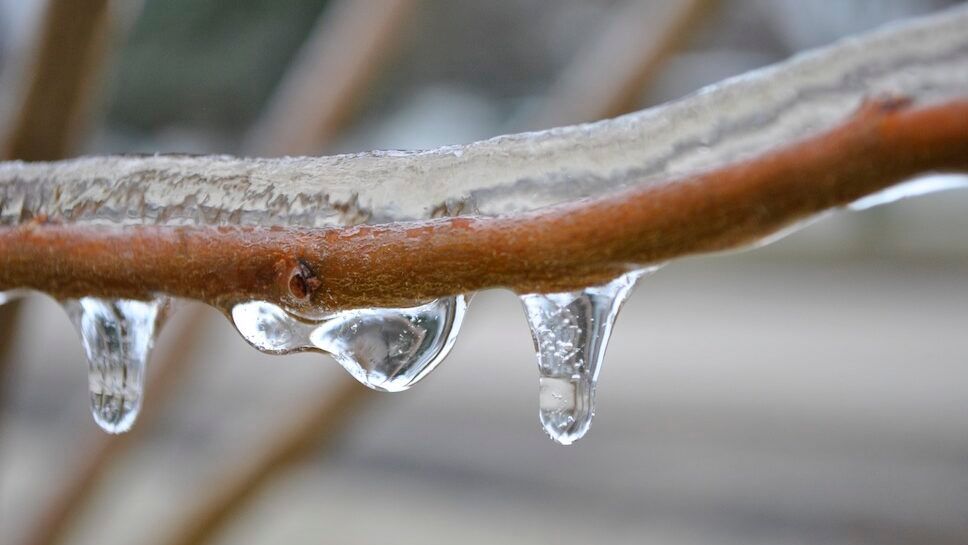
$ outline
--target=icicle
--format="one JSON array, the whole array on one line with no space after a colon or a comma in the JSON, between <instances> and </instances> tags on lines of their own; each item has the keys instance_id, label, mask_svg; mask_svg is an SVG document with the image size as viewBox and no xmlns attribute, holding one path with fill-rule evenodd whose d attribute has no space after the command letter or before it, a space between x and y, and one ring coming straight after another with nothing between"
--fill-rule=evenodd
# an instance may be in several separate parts
<instances>
[{"instance_id":1,"label":"icicle","mask_svg":"<svg viewBox=\"0 0 968 545\"><path fill-rule=\"evenodd\" d=\"M554 441L566 446L581 438L589 429L594 412L595 388L612 326L622 304L639 278L658 269L654 267L625 274L606 284L572 292L545 294L529 294L521 296L536 348L539 373L539 415L542 426Z\"/></svg>"},{"instance_id":2,"label":"icicle","mask_svg":"<svg viewBox=\"0 0 968 545\"><path fill-rule=\"evenodd\" d=\"M148 301L86 297L64 301L63 304L80 335L89 365L88 377L92 415L99 426L109 433L121 433L130 429L140 410L143 392L145 366L157 332L169 306L169 298L161 297Z\"/></svg>"},{"instance_id":3,"label":"icicle","mask_svg":"<svg viewBox=\"0 0 968 545\"><path fill-rule=\"evenodd\" d=\"M251 344L261 351L277 354L310 350L327 352L360 382L372 389L395 392L407 389L431 372L447 355L455 342L468 300L462 295L439 299L418 307L394 309L375 308L338 312L319 319L309 319L292 314L274 304L262 301L251 301L233 305L228 313L240 334Z\"/></svg>"}]
</instances>

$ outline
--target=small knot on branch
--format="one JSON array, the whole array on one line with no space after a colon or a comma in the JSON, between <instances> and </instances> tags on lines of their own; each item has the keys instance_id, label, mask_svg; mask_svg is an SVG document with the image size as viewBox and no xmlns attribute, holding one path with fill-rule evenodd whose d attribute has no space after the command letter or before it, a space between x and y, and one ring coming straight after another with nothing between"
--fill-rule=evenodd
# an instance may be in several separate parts
<instances>
[{"instance_id":1,"label":"small knot on branch","mask_svg":"<svg viewBox=\"0 0 968 545\"><path fill-rule=\"evenodd\" d=\"M310 300L313 293L321 284L321 282L307 262L300 259L292 270L288 282L289 294L298 301L303 302Z\"/></svg>"}]
</instances>

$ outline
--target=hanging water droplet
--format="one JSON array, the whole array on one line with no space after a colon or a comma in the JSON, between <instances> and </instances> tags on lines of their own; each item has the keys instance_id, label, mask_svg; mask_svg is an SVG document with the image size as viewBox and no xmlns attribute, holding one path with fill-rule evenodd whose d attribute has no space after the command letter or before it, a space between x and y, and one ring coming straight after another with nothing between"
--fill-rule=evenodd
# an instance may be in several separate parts
<instances>
[{"instance_id":1,"label":"hanging water droplet","mask_svg":"<svg viewBox=\"0 0 968 545\"><path fill-rule=\"evenodd\" d=\"M277 354L310 350L327 352L360 382L372 389L395 392L407 389L427 375L446 357L457 337L467 304L466 296L442 298L417 307L392 309L386 308L363 309L339 312L316 319L310 319L292 314L274 304L262 301L250 301L233 305L229 314L238 331L248 342L261 351Z\"/></svg>"},{"instance_id":2,"label":"hanging water droplet","mask_svg":"<svg viewBox=\"0 0 968 545\"><path fill-rule=\"evenodd\" d=\"M521 296L536 348L539 373L539 417L544 430L558 443L568 445L581 438L589 429L594 412L595 388L612 326L622 304L639 278L658 269L654 267L625 274L604 285L589 287L579 291L547 294L528 294Z\"/></svg>"},{"instance_id":3,"label":"hanging water droplet","mask_svg":"<svg viewBox=\"0 0 968 545\"><path fill-rule=\"evenodd\" d=\"M141 406L146 362L158 330L169 306L169 299L163 296L150 301L86 297L64 301L63 305L80 335L89 366L88 380L92 415L99 426L110 434L128 431L136 419Z\"/></svg>"}]
</instances>

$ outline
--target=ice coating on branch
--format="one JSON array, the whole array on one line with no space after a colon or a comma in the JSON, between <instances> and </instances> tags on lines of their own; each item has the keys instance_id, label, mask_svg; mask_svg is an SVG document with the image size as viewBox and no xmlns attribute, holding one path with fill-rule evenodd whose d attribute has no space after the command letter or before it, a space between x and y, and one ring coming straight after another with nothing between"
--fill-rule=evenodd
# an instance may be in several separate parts
<instances>
[{"instance_id":1,"label":"ice coating on branch","mask_svg":"<svg viewBox=\"0 0 968 545\"><path fill-rule=\"evenodd\" d=\"M932 175L919 178L904 183L889 187L879 192L864 197L850 204L848 208L852 210L860 211L891 203L903 199L931 193L956 189L968 188L968 175Z\"/></svg>"},{"instance_id":2,"label":"ice coating on branch","mask_svg":"<svg viewBox=\"0 0 968 545\"><path fill-rule=\"evenodd\" d=\"M102 429L113 434L128 431L138 416L142 402L146 363L170 301L164 297L148 301L86 297L64 301L63 305L79 333L88 363L88 377L91 411L95 421Z\"/></svg>"},{"instance_id":3,"label":"ice coating on branch","mask_svg":"<svg viewBox=\"0 0 968 545\"><path fill-rule=\"evenodd\" d=\"M569 445L584 436L590 427L594 412L595 389L613 325L620 308L639 278L655 270L651 268L625 274L606 284L572 292L545 294L529 294L521 296L536 349L539 374L539 418L543 428L553 440L562 445Z\"/></svg>"},{"instance_id":4,"label":"ice coating on branch","mask_svg":"<svg viewBox=\"0 0 968 545\"><path fill-rule=\"evenodd\" d=\"M830 128L846 119L866 98L902 95L921 105L968 95L968 4L932 15L893 25L797 56L786 62L717 84L676 102L602 122L495 138L487 141L420 152L380 152L317 158L250 159L174 156L86 158L52 164L3 163L0 167L0 224L13 225L42 214L59 221L96 224L241 225L332 226L423 219L438 215L475 214L488 216L521 212L638 185L663 183L673 177L710 169L796 141Z\"/></svg>"},{"instance_id":5,"label":"ice coating on branch","mask_svg":"<svg viewBox=\"0 0 968 545\"><path fill-rule=\"evenodd\" d=\"M248 301L231 305L227 312L239 332L248 342L261 351L277 354L311 350L329 353L357 380L375 390L395 392L408 389L432 371L447 356L456 340L467 305L467 298L462 295L436 300L418 307L394 309L363 309L339 312L318 319L309 319L292 314L274 304L263 301Z\"/></svg>"}]
</instances>

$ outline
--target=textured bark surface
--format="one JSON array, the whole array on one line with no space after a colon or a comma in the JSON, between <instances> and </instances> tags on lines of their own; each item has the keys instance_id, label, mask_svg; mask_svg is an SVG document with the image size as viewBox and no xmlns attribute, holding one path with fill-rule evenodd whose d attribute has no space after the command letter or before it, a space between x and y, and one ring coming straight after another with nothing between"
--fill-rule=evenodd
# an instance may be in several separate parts
<instances>
[{"instance_id":1,"label":"textured bark surface","mask_svg":"<svg viewBox=\"0 0 968 545\"><path fill-rule=\"evenodd\" d=\"M524 214L501 217L461 217L346 228L145 226L111 227L60 225L37 218L27 224L0 229L0 289L23 287L38 289L62 298L89 295L143 298L156 291L212 303L256 297L299 310L408 305L423 300L497 286L521 292L547 292L569 290L606 280L631 267L656 263L691 254L730 249L750 244L802 219L852 201L926 171L968 171L968 100L914 109L901 99L882 99L869 102L842 125L789 146L721 168L667 183L638 187L595 200L581 201Z\"/></svg>"}]
</instances>

